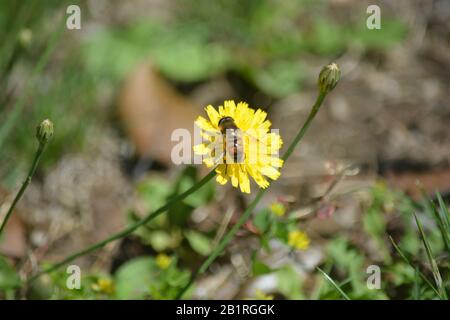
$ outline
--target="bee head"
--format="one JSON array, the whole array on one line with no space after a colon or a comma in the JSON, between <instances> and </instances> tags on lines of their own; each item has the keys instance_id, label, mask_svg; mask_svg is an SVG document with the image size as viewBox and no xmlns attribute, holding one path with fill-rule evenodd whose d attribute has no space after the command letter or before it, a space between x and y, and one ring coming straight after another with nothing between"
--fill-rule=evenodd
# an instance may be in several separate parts
<instances>
[{"instance_id":1,"label":"bee head","mask_svg":"<svg viewBox=\"0 0 450 320\"><path fill-rule=\"evenodd\" d=\"M230 128L235 126L234 121L235 120L231 117L227 116L228 117L224 117L219 120L218 125L221 130L226 130L224 129Z\"/></svg>"}]
</instances>

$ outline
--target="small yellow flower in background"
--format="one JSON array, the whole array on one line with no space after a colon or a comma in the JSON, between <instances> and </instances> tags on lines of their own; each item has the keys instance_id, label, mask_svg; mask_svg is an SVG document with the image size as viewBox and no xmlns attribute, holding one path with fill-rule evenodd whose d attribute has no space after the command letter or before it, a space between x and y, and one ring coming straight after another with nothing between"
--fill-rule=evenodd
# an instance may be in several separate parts
<instances>
[{"instance_id":1,"label":"small yellow flower in background","mask_svg":"<svg viewBox=\"0 0 450 320\"><path fill-rule=\"evenodd\" d=\"M271 212L280 217L284 216L286 212L286 208L282 203L278 202L275 202L271 204L270 208Z\"/></svg>"},{"instance_id":2,"label":"small yellow flower in background","mask_svg":"<svg viewBox=\"0 0 450 320\"><path fill-rule=\"evenodd\" d=\"M255 292L255 299L260 300L274 300L274 296L272 295L267 294L260 289L256 289Z\"/></svg>"},{"instance_id":3,"label":"small yellow flower in background","mask_svg":"<svg viewBox=\"0 0 450 320\"><path fill-rule=\"evenodd\" d=\"M292 247L301 250L306 250L309 246L310 240L306 233L303 232L298 230L294 230L294 231L289 232L288 239L288 245Z\"/></svg>"},{"instance_id":4,"label":"small yellow flower in background","mask_svg":"<svg viewBox=\"0 0 450 320\"><path fill-rule=\"evenodd\" d=\"M275 132L270 132L271 122L266 119L267 113L260 109L256 110L249 108L247 103L241 101L236 105L234 101L230 100L224 102L224 106L219 106L217 111L211 104L205 108L209 120L200 116L194 123L202 130L201 135L207 142L194 146L194 153L203 156L203 161L207 167L216 167L217 176L216 181L224 186L230 179L233 187L240 187L241 192L250 193L250 175L261 188L266 188L270 185L266 177L276 181L280 175L279 169L284 165L278 154L283 142L279 134ZM228 139L230 134L232 139Z\"/></svg>"},{"instance_id":5,"label":"small yellow flower in background","mask_svg":"<svg viewBox=\"0 0 450 320\"><path fill-rule=\"evenodd\" d=\"M156 257L156 263L159 268L165 270L163 269L167 269L170 266L172 259L167 255L163 253L159 253Z\"/></svg>"},{"instance_id":6,"label":"small yellow flower in background","mask_svg":"<svg viewBox=\"0 0 450 320\"><path fill-rule=\"evenodd\" d=\"M92 284L92 289L96 291L105 293L109 294L113 293L114 289L113 281L111 279L107 278L99 278L96 283Z\"/></svg>"}]
</instances>

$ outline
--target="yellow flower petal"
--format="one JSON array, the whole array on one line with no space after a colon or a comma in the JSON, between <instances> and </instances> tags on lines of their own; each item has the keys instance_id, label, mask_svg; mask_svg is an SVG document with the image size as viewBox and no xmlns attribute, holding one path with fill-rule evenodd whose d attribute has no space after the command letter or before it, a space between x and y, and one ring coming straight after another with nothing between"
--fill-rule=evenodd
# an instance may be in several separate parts
<instances>
[{"instance_id":1,"label":"yellow flower petal","mask_svg":"<svg viewBox=\"0 0 450 320\"><path fill-rule=\"evenodd\" d=\"M233 186L234 187L238 187L239 181L239 172L236 167L238 165L234 164L229 164L231 165L227 165L227 173L231 178L231 182Z\"/></svg>"},{"instance_id":2,"label":"yellow flower petal","mask_svg":"<svg viewBox=\"0 0 450 320\"><path fill-rule=\"evenodd\" d=\"M227 183L228 181L227 174L227 166L224 164L220 164L216 169L216 173L218 174L216 178L216 180L219 184L223 185Z\"/></svg>"},{"instance_id":3,"label":"yellow flower petal","mask_svg":"<svg viewBox=\"0 0 450 320\"><path fill-rule=\"evenodd\" d=\"M241 166L239 166L239 183L241 191L245 193L250 193L250 180L249 180L247 172L245 171L245 167Z\"/></svg>"},{"instance_id":4,"label":"yellow flower petal","mask_svg":"<svg viewBox=\"0 0 450 320\"><path fill-rule=\"evenodd\" d=\"M213 167L215 164L213 159L211 158L204 158L203 161L204 164L209 168Z\"/></svg>"},{"instance_id":5,"label":"yellow flower petal","mask_svg":"<svg viewBox=\"0 0 450 320\"><path fill-rule=\"evenodd\" d=\"M298 230L295 230L288 233L288 245L289 245L297 249L304 250L306 250L309 246L310 240L306 233L303 232Z\"/></svg>"},{"instance_id":6,"label":"yellow flower petal","mask_svg":"<svg viewBox=\"0 0 450 320\"><path fill-rule=\"evenodd\" d=\"M283 165L284 161L281 159L277 157L266 155L268 154L259 154L258 158L261 164L265 166L271 166L281 168Z\"/></svg>"},{"instance_id":7,"label":"yellow flower petal","mask_svg":"<svg viewBox=\"0 0 450 320\"><path fill-rule=\"evenodd\" d=\"M259 170L262 174L272 179L272 180L276 180L280 176L280 172L276 169L270 166L264 166L266 167L261 167Z\"/></svg>"},{"instance_id":8,"label":"yellow flower petal","mask_svg":"<svg viewBox=\"0 0 450 320\"><path fill-rule=\"evenodd\" d=\"M224 185L228 182L228 179L225 177L227 176L217 175L216 180L219 184Z\"/></svg>"},{"instance_id":9,"label":"yellow flower petal","mask_svg":"<svg viewBox=\"0 0 450 320\"><path fill-rule=\"evenodd\" d=\"M233 100L229 100L224 102L225 113L226 115L234 118L235 114L236 106L234 101Z\"/></svg>"},{"instance_id":10,"label":"yellow flower petal","mask_svg":"<svg viewBox=\"0 0 450 320\"><path fill-rule=\"evenodd\" d=\"M194 145L193 149L195 153L200 155L204 155L208 154L211 150L204 144Z\"/></svg>"},{"instance_id":11,"label":"yellow flower petal","mask_svg":"<svg viewBox=\"0 0 450 320\"><path fill-rule=\"evenodd\" d=\"M267 113L263 111L260 109L258 109L255 113L253 118L252 121L252 127L258 127L263 124L263 123L267 116Z\"/></svg>"},{"instance_id":12,"label":"yellow flower petal","mask_svg":"<svg viewBox=\"0 0 450 320\"><path fill-rule=\"evenodd\" d=\"M226 116L225 111L223 106L219 106L218 109L219 114L221 118Z\"/></svg>"},{"instance_id":13,"label":"yellow flower petal","mask_svg":"<svg viewBox=\"0 0 450 320\"><path fill-rule=\"evenodd\" d=\"M268 120L267 120L262 123L258 125L258 129L264 130L264 132L268 132L270 128L271 124L272 123Z\"/></svg>"},{"instance_id":14,"label":"yellow flower petal","mask_svg":"<svg viewBox=\"0 0 450 320\"><path fill-rule=\"evenodd\" d=\"M268 154L273 154L277 152L282 146L283 142L279 134L272 132L270 133L265 133L261 135L260 135L259 139L261 139L261 143L265 144L266 145L268 150L267 151Z\"/></svg>"},{"instance_id":15,"label":"yellow flower petal","mask_svg":"<svg viewBox=\"0 0 450 320\"><path fill-rule=\"evenodd\" d=\"M210 120L212 125L216 128L218 128L218 124L221 117L220 115L212 105L208 105L205 109Z\"/></svg>"},{"instance_id":16,"label":"yellow flower petal","mask_svg":"<svg viewBox=\"0 0 450 320\"><path fill-rule=\"evenodd\" d=\"M274 157L270 157L270 162L269 160L270 165L274 166L275 167L281 168L283 166L284 162L285 161L279 158Z\"/></svg>"},{"instance_id":17,"label":"yellow flower petal","mask_svg":"<svg viewBox=\"0 0 450 320\"><path fill-rule=\"evenodd\" d=\"M269 182L258 172L260 171L254 170L250 165L249 167L248 165L247 170L252 177L259 186L264 189L268 187L269 186Z\"/></svg>"},{"instance_id":18,"label":"yellow flower petal","mask_svg":"<svg viewBox=\"0 0 450 320\"><path fill-rule=\"evenodd\" d=\"M196 125L201 129L207 131L213 132L217 132L219 130L212 126L212 125L208 120L200 116L199 116L195 122Z\"/></svg>"}]
</instances>

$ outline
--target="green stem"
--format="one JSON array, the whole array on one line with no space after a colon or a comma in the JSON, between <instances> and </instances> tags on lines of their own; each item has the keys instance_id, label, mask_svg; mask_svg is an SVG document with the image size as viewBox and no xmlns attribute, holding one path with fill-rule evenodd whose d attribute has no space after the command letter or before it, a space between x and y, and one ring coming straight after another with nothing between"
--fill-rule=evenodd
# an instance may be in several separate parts
<instances>
[{"instance_id":1,"label":"green stem","mask_svg":"<svg viewBox=\"0 0 450 320\"><path fill-rule=\"evenodd\" d=\"M40 159L42 155L45 148L45 144L39 142L39 146L36 153L32 164L29 171L26 179L23 183L19 191L15 197L0 227L0 238L1 236L3 231L14 210L16 205L21 198L25 191L28 186L29 185L38 165Z\"/></svg>"},{"instance_id":2,"label":"green stem","mask_svg":"<svg viewBox=\"0 0 450 320\"><path fill-rule=\"evenodd\" d=\"M188 190L174 197L164 205L148 215L139 221L119 232L114 234L107 238L88 247L69 256L60 262L36 274L28 279L28 282L32 282L43 274L52 272L79 257L83 256L103 247L109 243L122 238L130 234L140 227L146 224L159 215L168 210L171 206L184 199L199 189L212 179L216 174L215 170L212 171Z\"/></svg>"},{"instance_id":3,"label":"green stem","mask_svg":"<svg viewBox=\"0 0 450 320\"><path fill-rule=\"evenodd\" d=\"M254 209L265 193L269 189L261 189L255 198L250 204L241 216L237 223L229 231L207 259L197 271L192 274L190 279L186 286L178 293L176 299L180 299L192 284L198 275L204 273L212 263L222 252L230 241L232 240L236 233L249 218ZM303 137L319 110L326 96L327 92L319 92L317 99L300 131L298 133L281 158L286 161L290 156Z\"/></svg>"}]
</instances>

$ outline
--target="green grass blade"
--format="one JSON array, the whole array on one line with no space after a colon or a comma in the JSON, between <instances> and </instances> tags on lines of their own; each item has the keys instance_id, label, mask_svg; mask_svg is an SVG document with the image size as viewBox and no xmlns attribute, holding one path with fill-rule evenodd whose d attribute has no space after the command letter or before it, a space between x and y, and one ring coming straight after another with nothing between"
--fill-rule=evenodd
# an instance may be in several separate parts
<instances>
[{"instance_id":1,"label":"green grass blade","mask_svg":"<svg viewBox=\"0 0 450 320\"><path fill-rule=\"evenodd\" d=\"M410 265L410 267L414 269L415 270L417 270L416 266L410 261L399 247L395 242L391 236L389 234L389 238L394 248L400 256L406 263ZM442 299L442 297L440 293L433 285L423 273L418 270L418 272L420 276L436 294Z\"/></svg>"},{"instance_id":2,"label":"green grass blade","mask_svg":"<svg viewBox=\"0 0 450 320\"><path fill-rule=\"evenodd\" d=\"M413 294L414 300L420 300L420 285L419 280L420 274L419 276L419 271L416 267L414 275L414 281Z\"/></svg>"},{"instance_id":3,"label":"green grass blade","mask_svg":"<svg viewBox=\"0 0 450 320\"><path fill-rule=\"evenodd\" d=\"M328 274L318 267L316 267L317 270L322 273L322 274L333 286L342 296L343 298L347 300L351 300L348 296L341 288Z\"/></svg>"},{"instance_id":4,"label":"green grass blade","mask_svg":"<svg viewBox=\"0 0 450 320\"><path fill-rule=\"evenodd\" d=\"M442 199L442 198L438 192L436 192L436 196L439 202L441 210L442 210L442 214L440 213L433 200L429 198L426 192L422 186L418 186L424 199L424 203L423 206L425 210L429 215L433 217L440 231L442 239L448 254L450 254L450 226L449 222L448 211Z\"/></svg>"},{"instance_id":5,"label":"green grass blade","mask_svg":"<svg viewBox=\"0 0 450 320\"><path fill-rule=\"evenodd\" d=\"M448 236L450 232L450 214L447 207L444 202L439 192L436 192L436 196L438 200L440 206L441 212L442 212L440 216L442 217L443 223L446 229L447 233Z\"/></svg>"},{"instance_id":6,"label":"green grass blade","mask_svg":"<svg viewBox=\"0 0 450 320\"><path fill-rule=\"evenodd\" d=\"M448 253L450 254L450 236L449 231L443 218L438 209L435 205L433 201L431 199L427 200L425 201L427 201L425 205L425 210L429 211L431 216L433 216L440 231L443 242Z\"/></svg>"},{"instance_id":7,"label":"green grass blade","mask_svg":"<svg viewBox=\"0 0 450 320\"><path fill-rule=\"evenodd\" d=\"M435 282L440 293L440 296L446 299L447 299L447 297L445 289L443 286L442 278L439 269L435 260L432 253L431 248L429 244L425 234L421 223L416 214L414 213L414 217L420 233L422 241L424 245L426 252L432 271Z\"/></svg>"}]
</instances>

